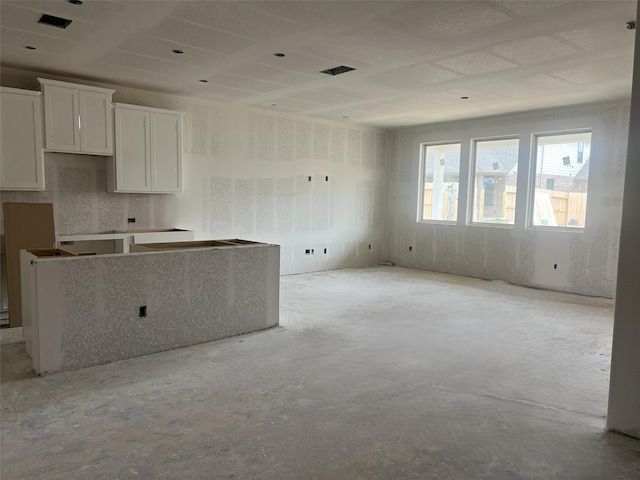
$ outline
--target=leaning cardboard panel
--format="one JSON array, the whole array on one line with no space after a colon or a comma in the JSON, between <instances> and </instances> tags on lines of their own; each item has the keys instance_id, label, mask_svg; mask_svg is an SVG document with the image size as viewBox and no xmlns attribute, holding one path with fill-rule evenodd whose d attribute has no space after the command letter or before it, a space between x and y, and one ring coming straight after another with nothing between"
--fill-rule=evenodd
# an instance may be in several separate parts
<instances>
[{"instance_id":1,"label":"leaning cardboard panel","mask_svg":"<svg viewBox=\"0 0 640 480\"><path fill-rule=\"evenodd\" d=\"M9 309L9 326L14 327L22 326L22 317L20 281L20 249L49 248L55 248L55 234L53 210L53 205L49 203L8 203L3 204L7 272Z\"/></svg>"}]
</instances>

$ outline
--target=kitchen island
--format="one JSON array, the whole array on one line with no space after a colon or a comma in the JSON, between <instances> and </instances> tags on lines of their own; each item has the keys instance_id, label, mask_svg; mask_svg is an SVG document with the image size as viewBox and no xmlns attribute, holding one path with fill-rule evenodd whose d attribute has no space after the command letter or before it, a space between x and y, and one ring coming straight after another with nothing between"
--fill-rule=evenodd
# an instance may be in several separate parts
<instances>
[{"instance_id":1,"label":"kitchen island","mask_svg":"<svg viewBox=\"0 0 640 480\"><path fill-rule=\"evenodd\" d=\"M225 240L150 244L138 247L131 253L97 255L77 255L60 250L21 250L23 321L27 352L32 358L34 372L44 374L79 368L214 340L277 326L279 321L279 268L280 246L235 239Z\"/></svg>"}]
</instances>

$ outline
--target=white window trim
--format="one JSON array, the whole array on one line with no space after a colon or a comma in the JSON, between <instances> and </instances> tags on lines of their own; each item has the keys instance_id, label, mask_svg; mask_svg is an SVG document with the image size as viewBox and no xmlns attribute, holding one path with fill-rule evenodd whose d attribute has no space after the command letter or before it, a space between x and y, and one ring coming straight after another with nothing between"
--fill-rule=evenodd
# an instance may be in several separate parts
<instances>
[{"instance_id":1,"label":"white window trim","mask_svg":"<svg viewBox=\"0 0 640 480\"><path fill-rule=\"evenodd\" d=\"M531 142L528 181L526 228L528 230L567 233L581 234L585 232L588 218L588 201L589 187L587 187L587 203L585 215L585 226L581 227L552 226L534 225L533 222L535 203L536 162L537 158L538 138L542 137L568 135L574 134L587 133L591 134L591 138L593 138L593 128L587 128L569 129L563 130L539 132L535 132L531 134Z\"/></svg>"},{"instance_id":2,"label":"white window trim","mask_svg":"<svg viewBox=\"0 0 640 480\"><path fill-rule=\"evenodd\" d=\"M461 152L462 140L454 140L452 141L424 142L420 142L419 169L419 173L418 177L419 183L418 187L417 220L416 218L417 223L426 224L456 225L458 220L423 219L424 199L424 186L426 159L426 152L428 147L443 145L459 145ZM456 211L456 218L458 216Z\"/></svg>"},{"instance_id":3,"label":"white window trim","mask_svg":"<svg viewBox=\"0 0 640 480\"><path fill-rule=\"evenodd\" d=\"M466 226L511 229L516 228L516 223L510 224L504 224L485 222L473 221L475 191L476 175L476 159L477 143L480 142L506 140L517 140L519 146L520 142L521 134L517 133L515 134L486 137L472 138L471 142L469 168L469 180L467 188L468 195L467 204L467 211ZM516 205L517 207L518 195L516 190ZM518 167L520 164L520 158L518 158ZM518 169L518 177L521 171Z\"/></svg>"}]
</instances>

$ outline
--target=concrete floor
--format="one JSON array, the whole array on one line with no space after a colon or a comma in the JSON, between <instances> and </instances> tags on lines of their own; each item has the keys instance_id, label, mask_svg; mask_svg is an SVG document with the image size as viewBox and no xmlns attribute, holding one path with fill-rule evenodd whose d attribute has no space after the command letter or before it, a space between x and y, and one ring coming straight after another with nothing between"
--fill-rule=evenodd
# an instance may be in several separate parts
<instances>
[{"instance_id":1,"label":"concrete floor","mask_svg":"<svg viewBox=\"0 0 640 480\"><path fill-rule=\"evenodd\" d=\"M494 480L547 479L578 480L640 479L640 441L604 431L612 329L612 302L459 277L392 267L383 267L282 277L281 328L47 377L33 377L18 329L2 330L2 434L1 479L278 479L485 479Z\"/></svg>"}]
</instances>

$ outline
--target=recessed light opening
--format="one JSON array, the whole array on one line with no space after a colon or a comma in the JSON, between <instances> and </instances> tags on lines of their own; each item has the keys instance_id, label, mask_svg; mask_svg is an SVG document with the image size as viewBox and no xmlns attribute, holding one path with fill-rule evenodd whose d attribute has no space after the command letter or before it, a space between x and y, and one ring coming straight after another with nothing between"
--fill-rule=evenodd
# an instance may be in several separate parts
<instances>
[{"instance_id":1,"label":"recessed light opening","mask_svg":"<svg viewBox=\"0 0 640 480\"><path fill-rule=\"evenodd\" d=\"M83 1L81 0L67 0L68 2L69 3L75 5L82 5L83 3Z\"/></svg>"},{"instance_id":2,"label":"recessed light opening","mask_svg":"<svg viewBox=\"0 0 640 480\"><path fill-rule=\"evenodd\" d=\"M275 55L273 56L279 57L283 57L286 55L283 53L278 52L273 54Z\"/></svg>"},{"instance_id":3,"label":"recessed light opening","mask_svg":"<svg viewBox=\"0 0 640 480\"><path fill-rule=\"evenodd\" d=\"M173 48L172 53L177 54L183 54L184 52L183 50L179 49L174 49Z\"/></svg>"},{"instance_id":4,"label":"recessed light opening","mask_svg":"<svg viewBox=\"0 0 640 480\"><path fill-rule=\"evenodd\" d=\"M320 73L328 74L333 76L345 73L355 70L355 68L350 67L342 65L342 66L335 67L327 70L320 71Z\"/></svg>"},{"instance_id":5,"label":"recessed light opening","mask_svg":"<svg viewBox=\"0 0 640 480\"><path fill-rule=\"evenodd\" d=\"M29 50L36 50L36 47L29 45L27 45L23 47L26 49Z\"/></svg>"},{"instance_id":6,"label":"recessed light opening","mask_svg":"<svg viewBox=\"0 0 640 480\"><path fill-rule=\"evenodd\" d=\"M469 97L467 96L462 96L459 98L464 100L469 99Z\"/></svg>"},{"instance_id":7,"label":"recessed light opening","mask_svg":"<svg viewBox=\"0 0 640 480\"><path fill-rule=\"evenodd\" d=\"M208 80L204 79L200 79L199 82L206 83L208 83Z\"/></svg>"},{"instance_id":8,"label":"recessed light opening","mask_svg":"<svg viewBox=\"0 0 640 480\"><path fill-rule=\"evenodd\" d=\"M72 20L67 19L59 17L43 14L37 23L39 23L56 27L66 29L72 22Z\"/></svg>"}]
</instances>

